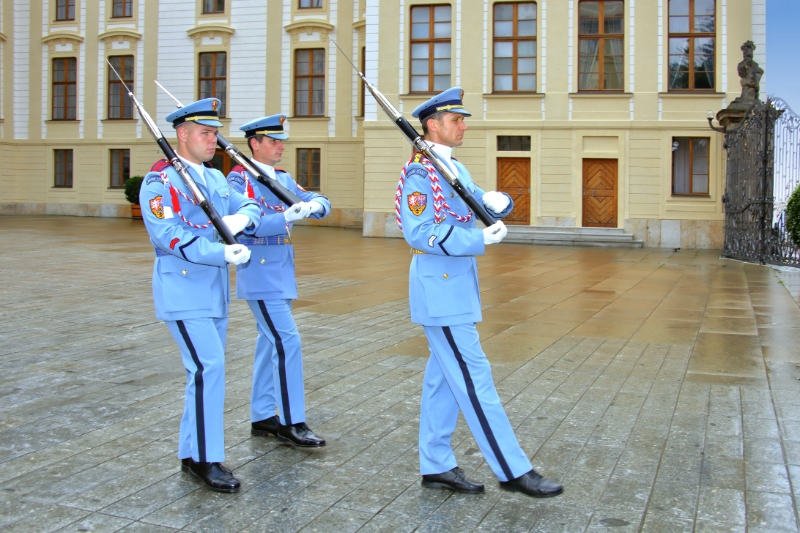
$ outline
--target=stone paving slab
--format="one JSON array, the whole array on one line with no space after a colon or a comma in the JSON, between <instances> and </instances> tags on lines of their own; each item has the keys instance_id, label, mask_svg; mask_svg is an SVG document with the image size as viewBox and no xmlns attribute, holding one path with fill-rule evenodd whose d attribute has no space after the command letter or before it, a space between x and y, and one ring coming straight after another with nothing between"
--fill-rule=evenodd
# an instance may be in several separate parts
<instances>
[{"instance_id":1,"label":"stone paving slab","mask_svg":"<svg viewBox=\"0 0 800 533\"><path fill-rule=\"evenodd\" d=\"M540 471L566 484L563 496L541 501L501 490L461 418L451 441L462 469L487 485L484 495L464 495L419 487L417 437L421 383L428 349L420 327L409 322L407 295L408 248L402 240L364 238L351 229L298 227L294 232L300 298L293 307L302 338L309 424L329 441L322 450L299 450L249 434L249 402L256 326L244 301L232 302L227 351L226 462L243 482L242 490L234 496L210 492L181 471L176 454L184 375L178 352L166 328L154 318L151 293L152 250L140 221L59 217L0 217L0 344L0 528L4 531L65 531L496 532L642 531L647 532L797 532L800 480L800 272L723 260L711 251L695 251L498 245L480 259L484 321L478 325L497 387L522 446Z\"/></svg>"}]
</instances>

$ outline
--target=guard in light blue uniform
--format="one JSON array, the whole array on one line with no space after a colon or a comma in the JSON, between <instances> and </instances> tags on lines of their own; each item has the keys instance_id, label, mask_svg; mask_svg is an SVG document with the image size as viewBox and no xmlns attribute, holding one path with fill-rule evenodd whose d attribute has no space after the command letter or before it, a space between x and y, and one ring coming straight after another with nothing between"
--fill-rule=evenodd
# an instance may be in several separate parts
<instances>
[{"instance_id":1,"label":"guard in light blue uniform","mask_svg":"<svg viewBox=\"0 0 800 533\"><path fill-rule=\"evenodd\" d=\"M484 253L486 245L500 242L507 230L501 221L485 229L477 229L475 217L463 200L422 154L416 153L402 171L396 197L397 217L405 238L412 248L409 295L412 322L423 325L431 353L425 372L422 397L419 443L420 465L423 486L469 493L483 492L483 485L469 480L458 467L450 442L460 409L484 457L504 488L539 497L561 494L561 486L542 477L536 472L518 443L493 383L489 362L481 348L476 323L482 319L476 256ZM512 212L513 203L506 193L485 192L473 182L467 169L451 156L453 148L462 144L465 127L464 118L470 116L462 103L463 91L454 86L421 105L411 114L422 122L425 139L456 175L459 181L499 219Z\"/></svg>"},{"instance_id":2,"label":"guard in light blue uniform","mask_svg":"<svg viewBox=\"0 0 800 533\"><path fill-rule=\"evenodd\" d=\"M228 263L237 264L247 260L251 252L241 244L227 245L222 242L208 218L171 164L166 159L155 163L142 182L140 197L144 221L156 254L153 275L153 295L157 319L164 321L180 349L187 376L184 413L181 421L178 454L183 470L201 478L211 489L222 492L235 492L240 484L224 466L223 412L225 391L224 355L230 295ZM234 234L260 221L260 211L256 202L231 189L222 173L203 164L212 158L215 150L219 100L211 98L199 101L171 113L167 118L176 129L177 145L175 149L197 185Z\"/></svg>"},{"instance_id":3,"label":"guard in light blue uniform","mask_svg":"<svg viewBox=\"0 0 800 533\"><path fill-rule=\"evenodd\" d=\"M285 115L273 115L255 120L241 126L253 155L252 160L266 178L277 180L303 201L292 206L286 206L264 185L240 166L234 167L227 179L231 187L256 201L260 208L260 218L254 229L248 230L242 241L253 251L250 262L237 267L237 297L247 300L256 319L258 332L256 344L251 402L251 433L256 436L274 435L279 439L299 447L320 447L325 445L325 440L317 436L306 426L301 340L292 315L292 300L297 299L293 249L290 232L293 222L305 217L324 218L330 211L330 202L325 196L304 189L295 182L289 173L274 167L281 159L287 134L284 129Z\"/></svg>"}]
</instances>

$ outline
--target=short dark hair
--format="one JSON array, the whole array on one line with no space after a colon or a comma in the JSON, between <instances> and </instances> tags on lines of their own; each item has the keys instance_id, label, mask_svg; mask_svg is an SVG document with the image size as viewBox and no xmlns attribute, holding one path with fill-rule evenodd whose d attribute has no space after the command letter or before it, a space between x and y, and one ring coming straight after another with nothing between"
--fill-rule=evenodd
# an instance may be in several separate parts
<instances>
[{"instance_id":1,"label":"short dark hair","mask_svg":"<svg viewBox=\"0 0 800 533\"><path fill-rule=\"evenodd\" d=\"M254 151L250 142L250 141L254 139L260 144L266 136L266 135L261 134L257 134L252 136L247 139L248 145L249 150L250 148L251 154L252 155L254 155Z\"/></svg>"},{"instance_id":2,"label":"short dark hair","mask_svg":"<svg viewBox=\"0 0 800 533\"><path fill-rule=\"evenodd\" d=\"M441 122L444 116L447 111L439 111L425 118L422 122L423 137L428 135L428 124L427 126L429 120L436 120L437 122Z\"/></svg>"}]
</instances>

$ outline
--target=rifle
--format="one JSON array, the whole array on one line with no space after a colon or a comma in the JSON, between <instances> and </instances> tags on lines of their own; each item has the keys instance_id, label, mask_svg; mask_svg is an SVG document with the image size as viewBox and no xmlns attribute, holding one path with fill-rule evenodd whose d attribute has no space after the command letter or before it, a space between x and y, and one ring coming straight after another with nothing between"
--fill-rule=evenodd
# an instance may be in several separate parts
<instances>
[{"instance_id":1,"label":"rifle","mask_svg":"<svg viewBox=\"0 0 800 533\"><path fill-rule=\"evenodd\" d=\"M257 181L266 187L280 200L290 206L301 202L302 200L296 195L283 186L280 182L273 178L264 175L256 165L243 153L226 139L217 131L216 137L218 146L224 150L230 157L255 177ZM178 108L184 107L182 103L157 81L154 82L169 96L176 102Z\"/></svg>"},{"instance_id":2,"label":"rifle","mask_svg":"<svg viewBox=\"0 0 800 533\"><path fill-rule=\"evenodd\" d=\"M461 183L441 158L432 150L428 144L402 115L375 86L370 83L356 67L345 53L338 45L334 39L329 36L330 39L351 65L380 106L416 150L424 154L431 162L436 169L445 179L476 215L487 227L493 225L496 221L489 213L485 206L465 187Z\"/></svg>"},{"instance_id":3,"label":"rifle","mask_svg":"<svg viewBox=\"0 0 800 533\"><path fill-rule=\"evenodd\" d=\"M160 149L176 171L199 205L208 217L216 230L226 244L237 244L236 238L201 191L178 156L166 140L158 127L123 80L111 63L107 60L108 64L127 92L145 124L153 135Z\"/></svg>"}]
</instances>

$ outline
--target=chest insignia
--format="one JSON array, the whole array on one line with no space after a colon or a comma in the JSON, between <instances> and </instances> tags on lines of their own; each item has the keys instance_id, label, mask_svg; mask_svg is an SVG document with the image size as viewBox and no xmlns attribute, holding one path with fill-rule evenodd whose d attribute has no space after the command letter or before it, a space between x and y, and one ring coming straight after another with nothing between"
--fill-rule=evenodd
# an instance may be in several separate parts
<instances>
[{"instance_id":1,"label":"chest insignia","mask_svg":"<svg viewBox=\"0 0 800 533\"><path fill-rule=\"evenodd\" d=\"M418 216L423 213L427 205L427 195L422 193L418 191L415 191L407 196L407 200L409 208L414 215Z\"/></svg>"},{"instance_id":2,"label":"chest insignia","mask_svg":"<svg viewBox=\"0 0 800 533\"><path fill-rule=\"evenodd\" d=\"M152 212L158 219L164 219L164 212L163 205L162 201L163 197L159 195L149 201L149 205Z\"/></svg>"}]
</instances>

